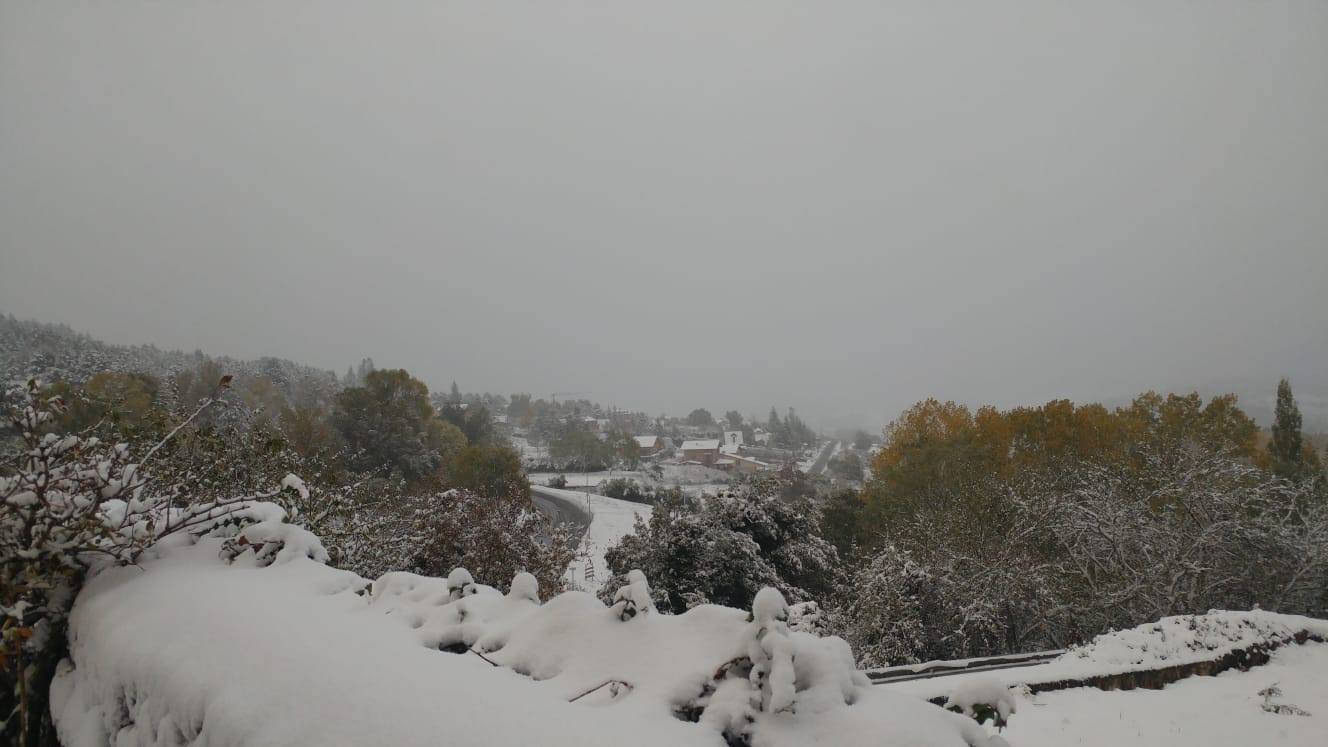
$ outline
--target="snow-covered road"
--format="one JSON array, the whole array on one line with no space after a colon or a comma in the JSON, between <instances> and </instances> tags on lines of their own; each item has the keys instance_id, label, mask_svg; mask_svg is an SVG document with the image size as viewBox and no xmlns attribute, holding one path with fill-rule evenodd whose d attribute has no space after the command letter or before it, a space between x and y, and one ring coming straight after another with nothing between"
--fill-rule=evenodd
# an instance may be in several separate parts
<instances>
[{"instance_id":1,"label":"snow-covered road","mask_svg":"<svg viewBox=\"0 0 1328 747\"><path fill-rule=\"evenodd\" d=\"M578 491L566 490L532 485L532 494L543 500L550 510L557 511L560 515L585 516L588 507L589 521L577 553L567 571L567 580L577 587L589 591L597 591L611 575L603 559L605 551L633 530L637 517L648 520L652 512L651 506Z\"/></svg>"},{"instance_id":2,"label":"snow-covered road","mask_svg":"<svg viewBox=\"0 0 1328 747\"><path fill-rule=\"evenodd\" d=\"M583 535L590 524L590 516L584 494L574 491L560 490L531 484L531 501L556 523L573 523L579 525ZM572 492L576 495L567 495Z\"/></svg>"}]
</instances>

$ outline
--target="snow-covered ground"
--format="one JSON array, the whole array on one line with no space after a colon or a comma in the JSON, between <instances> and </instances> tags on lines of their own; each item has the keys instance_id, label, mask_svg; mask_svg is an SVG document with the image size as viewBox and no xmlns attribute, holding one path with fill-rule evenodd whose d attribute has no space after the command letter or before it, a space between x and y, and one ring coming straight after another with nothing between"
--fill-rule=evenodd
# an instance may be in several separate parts
<instances>
[{"instance_id":1,"label":"snow-covered ground","mask_svg":"<svg viewBox=\"0 0 1328 747\"><path fill-rule=\"evenodd\" d=\"M672 617L651 610L644 577L624 588L611 608L584 592L568 592L540 605L533 577L519 573L507 595L474 582L461 570L442 580L395 572L373 583L292 554L276 566L256 567L248 554L230 566L219 558L220 540L172 548L137 567L117 568L96 577L80 595L70 622L72 663L64 663L51 692L60 738L69 747L148 745L227 747L245 745L453 745L488 747L507 745L658 745L722 747L724 731L749 736L753 747L890 744L939 747L988 744L988 738L974 722L916 699L868 686L843 641L789 631L782 620L787 610L777 592L764 590L750 612L706 605Z\"/></svg>"},{"instance_id":2,"label":"snow-covered ground","mask_svg":"<svg viewBox=\"0 0 1328 747\"><path fill-rule=\"evenodd\" d=\"M878 688L922 698L945 698L971 686L1009 688L1017 709L1003 735L1014 747L1038 747L1148 745L1175 747L1242 746L1272 742L1290 747L1319 747L1328 733L1328 644L1311 641L1299 645L1292 641L1299 632L1328 638L1328 621L1257 611L1217 611L1202 615L1170 617L1131 629L1104 634L1046 664L879 684ZM1021 685L1074 680L1217 660L1228 653L1254 646L1278 646L1267 664L1242 671L1232 669L1213 676L1191 676L1161 688L1107 691L1083 687L1031 694ZM1276 683L1282 692L1270 704L1294 706L1311 714L1307 717L1267 711L1260 691Z\"/></svg>"},{"instance_id":3,"label":"snow-covered ground","mask_svg":"<svg viewBox=\"0 0 1328 747\"><path fill-rule=\"evenodd\" d=\"M1328 743L1328 644L1310 643L1278 649L1269 663L1243 672L1231 670L1212 677L1190 677L1157 690L1103 691L1087 687L1018 697L1018 710L1003 735L1014 747L1121 747L1190 747L1279 745L1285 747L1321 747ZM1272 702L1293 705L1311 714L1303 716L1265 712L1259 691L1276 683L1283 694Z\"/></svg>"},{"instance_id":4,"label":"snow-covered ground","mask_svg":"<svg viewBox=\"0 0 1328 747\"><path fill-rule=\"evenodd\" d=\"M533 484L548 485L551 480L561 475L566 481L567 487L595 487L609 479L622 478L637 479L638 473L630 471L619 471L614 473L602 472L583 473L579 472L536 472L527 474L528 480Z\"/></svg>"},{"instance_id":5,"label":"snow-covered ground","mask_svg":"<svg viewBox=\"0 0 1328 747\"><path fill-rule=\"evenodd\" d=\"M1083 645L1071 648L1062 656L1042 664L971 674L967 673L885 684L881 686L927 699L946 696L959 684L973 677L994 678L1009 686L1085 679L1216 660L1228 653L1258 645L1270 648L1290 642L1298 633L1305 632L1328 640L1328 621L1254 610L1250 611L1212 611L1206 614L1173 616L1133 628L1104 634Z\"/></svg>"},{"instance_id":6,"label":"snow-covered ground","mask_svg":"<svg viewBox=\"0 0 1328 747\"><path fill-rule=\"evenodd\" d=\"M533 472L527 474L528 479L535 484L547 485L550 480L560 475L565 478L569 487L593 487L612 479L630 479L646 487L701 486L726 485L731 479L731 474L699 464L678 464L660 463L661 476L657 477L644 469L604 471L586 473L573 471L559 472Z\"/></svg>"}]
</instances>

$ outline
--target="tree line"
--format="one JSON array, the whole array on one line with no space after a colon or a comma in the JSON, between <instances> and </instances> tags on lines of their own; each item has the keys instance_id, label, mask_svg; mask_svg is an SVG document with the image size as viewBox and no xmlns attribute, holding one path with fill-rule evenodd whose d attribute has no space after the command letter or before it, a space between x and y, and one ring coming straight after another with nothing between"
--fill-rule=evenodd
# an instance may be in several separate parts
<instances>
[{"instance_id":1,"label":"tree line","mask_svg":"<svg viewBox=\"0 0 1328 747\"><path fill-rule=\"evenodd\" d=\"M0 712L13 715L0 722L0 736L15 743L42 744L53 738L45 696L57 663L67 654L64 623L86 577L102 564L131 564L160 537L216 531L245 520L246 505L256 500L278 505L292 525L320 536L333 564L371 578L393 569L442 576L458 565L488 569L494 578L511 578L518 570L536 574L541 588L559 591L578 538L570 528L555 526L532 506L518 455L494 436L484 409L451 400L436 408L425 385L401 370L366 370L358 385L335 391L293 389L260 376L228 374L216 361L207 360L160 378L148 374L102 371L83 381L30 382L4 392L0 433Z\"/></svg>"},{"instance_id":2,"label":"tree line","mask_svg":"<svg viewBox=\"0 0 1328 747\"><path fill-rule=\"evenodd\" d=\"M613 573L649 567L661 608L677 611L706 602L738 606L753 585L774 585L794 601L818 605L817 626L847 638L864 667L1062 647L1113 628L1129 627L1172 614L1255 607L1316 616L1328 616L1328 485L1320 456L1306 444L1289 382L1279 383L1277 416L1267 440L1233 397L1145 393L1119 409L1059 400L1035 407L977 409L932 399L917 403L886 428L863 487L812 498L792 473L749 481L700 503L665 504L606 556Z\"/></svg>"}]
</instances>

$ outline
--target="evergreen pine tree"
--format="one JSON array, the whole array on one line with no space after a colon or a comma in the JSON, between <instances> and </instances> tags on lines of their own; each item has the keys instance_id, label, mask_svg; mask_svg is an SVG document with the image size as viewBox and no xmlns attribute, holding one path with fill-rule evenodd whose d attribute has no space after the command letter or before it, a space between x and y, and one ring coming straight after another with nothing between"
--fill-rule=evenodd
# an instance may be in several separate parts
<instances>
[{"instance_id":1,"label":"evergreen pine tree","mask_svg":"<svg viewBox=\"0 0 1328 747\"><path fill-rule=\"evenodd\" d=\"M364 386L368 375L376 370L372 358L365 357L360 363L356 375L358 386Z\"/></svg>"},{"instance_id":2,"label":"evergreen pine tree","mask_svg":"<svg viewBox=\"0 0 1328 747\"><path fill-rule=\"evenodd\" d=\"M1289 381L1284 377L1278 384L1274 421L1272 427L1272 438L1268 448L1273 471L1280 476L1290 478L1300 477L1304 471L1302 432L1302 417L1293 397Z\"/></svg>"}]
</instances>

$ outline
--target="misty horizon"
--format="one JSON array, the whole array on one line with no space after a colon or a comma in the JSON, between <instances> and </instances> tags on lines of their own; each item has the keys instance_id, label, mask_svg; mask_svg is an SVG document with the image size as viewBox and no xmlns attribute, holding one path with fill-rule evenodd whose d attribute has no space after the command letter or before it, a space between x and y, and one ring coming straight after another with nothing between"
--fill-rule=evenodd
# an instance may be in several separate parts
<instances>
[{"instance_id":1,"label":"misty horizon","mask_svg":"<svg viewBox=\"0 0 1328 747\"><path fill-rule=\"evenodd\" d=\"M249 359L269 355L339 372L366 356L442 387L507 394L575 391L606 406L682 415L696 407L756 414L790 406L819 426L878 428L924 397L1006 407L1062 399L1119 403L1146 389L1270 398L1285 375L1311 407L1328 395L1328 213L1328 92L1310 72L1328 69L1328 8L1243 5L1068 8L1038 2L980 9L811 7L689 3L658 7L535 6L519 14L472 4L167 5L70 6L3 2L0 9L0 297L7 314L70 326L101 340Z\"/></svg>"}]
</instances>

